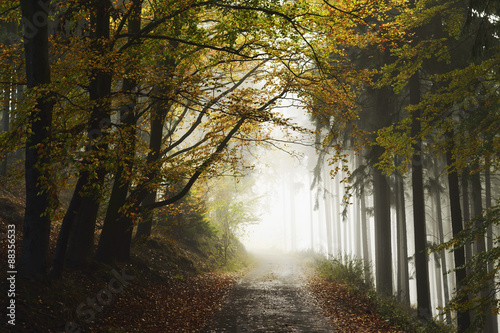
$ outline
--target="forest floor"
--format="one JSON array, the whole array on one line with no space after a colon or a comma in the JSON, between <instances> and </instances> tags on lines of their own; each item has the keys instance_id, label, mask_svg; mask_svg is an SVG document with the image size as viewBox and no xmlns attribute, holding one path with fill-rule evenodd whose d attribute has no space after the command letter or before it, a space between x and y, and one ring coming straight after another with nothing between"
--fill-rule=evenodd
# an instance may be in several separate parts
<instances>
[{"instance_id":1,"label":"forest floor","mask_svg":"<svg viewBox=\"0 0 500 333\"><path fill-rule=\"evenodd\" d=\"M259 254L256 268L239 280L230 292L222 309L204 330L203 333L234 332L254 332L258 333L273 332L294 332L313 333L348 332L403 332L392 327L379 317L371 301L360 295L354 295L349 291L347 286L330 282L318 276L313 268L312 261L302 255L276 254Z\"/></svg>"},{"instance_id":2,"label":"forest floor","mask_svg":"<svg viewBox=\"0 0 500 333\"><path fill-rule=\"evenodd\" d=\"M47 278L42 281L30 281L17 276L15 282L15 326L6 324L9 332L96 332L101 333L154 332L397 332L377 317L369 302L348 292L346 287L323 280L301 259L288 257L283 261L265 260L251 272L249 267L233 272L212 271L206 264L206 255L188 244L183 244L166 239L154 239L145 244L134 246L132 259L129 263L113 267L96 263L92 264L84 270L67 268L62 278L56 279ZM0 189L0 239L2 267L7 267L7 226L13 224L16 228L16 248L18 256L21 242L24 204L22 193ZM257 288L249 287L245 293L248 300L246 313L239 312L225 319L227 309L238 306L238 290L251 280ZM58 227L55 222L51 236L51 254L54 250ZM238 326L224 329L221 322L234 319ZM4 292L10 288L9 282L4 278L1 284ZM4 316L5 323L10 318Z\"/></svg>"}]
</instances>

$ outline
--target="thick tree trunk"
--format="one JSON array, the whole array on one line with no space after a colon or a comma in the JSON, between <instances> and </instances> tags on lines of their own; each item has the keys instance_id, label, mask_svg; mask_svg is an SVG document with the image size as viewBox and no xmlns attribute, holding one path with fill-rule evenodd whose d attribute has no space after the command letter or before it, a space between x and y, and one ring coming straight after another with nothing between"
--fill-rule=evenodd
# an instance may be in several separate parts
<instances>
[{"instance_id":1,"label":"thick tree trunk","mask_svg":"<svg viewBox=\"0 0 500 333\"><path fill-rule=\"evenodd\" d=\"M44 274L47 268L47 260L50 231L50 215L48 211L50 204L50 196L47 182L50 178L48 168L50 161L49 155L50 149L50 137L54 100L48 92L42 97L38 98L34 107L31 111L28 119L31 130L27 136L26 141L25 175L26 189L26 203L23 238L19 260L19 272L28 277L38 277ZM48 31L48 14L49 0L20 0L24 25L24 43L27 85L28 89L42 86L51 82L50 73Z\"/></svg>"},{"instance_id":2,"label":"thick tree trunk","mask_svg":"<svg viewBox=\"0 0 500 333\"><path fill-rule=\"evenodd\" d=\"M82 198L80 194L85 183L87 183L88 175L87 176L79 178L75 187L74 192L61 226L59 233L50 273L53 276L60 277L64 268L64 264L66 259L67 248L69 239L80 207Z\"/></svg>"},{"instance_id":3,"label":"thick tree trunk","mask_svg":"<svg viewBox=\"0 0 500 333\"><path fill-rule=\"evenodd\" d=\"M388 178L382 174L382 171L376 167L372 167L373 179L374 212L375 228L375 249L376 271L376 287L377 291L390 295L393 293L392 273L392 253L391 242L392 238L391 227L390 200L390 188ZM376 104L374 117L377 129L381 128L386 125L390 116L392 109L392 105L390 99L390 92L388 88L383 88L376 91ZM373 146L373 162L377 163L383 152L383 148L379 146Z\"/></svg>"},{"instance_id":4,"label":"thick tree trunk","mask_svg":"<svg viewBox=\"0 0 500 333\"><path fill-rule=\"evenodd\" d=\"M126 201L130 183L125 177L124 172L124 167L119 167L119 169L116 173L107 209L107 212L104 220L103 227L100 237L98 247L96 253L96 259L103 262L110 263L115 259L118 259L118 254L122 248L126 231L128 226L123 225L124 222L120 215L120 209Z\"/></svg>"},{"instance_id":5,"label":"thick tree trunk","mask_svg":"<svg viewBox=\"0 0 500 333\"><path fill-rule=\"evenodd\" d=\"M428 319L432 316L431 310L429 280L428 258L426 253L427 245L424 192L423 181L423 158L422 141L419 136L421 131L420 116L420 112L417 111L413 116L411 134L416 143L413 145L412 170L413 215L414 223L415 261L417 291L418 313L420 317ZM417 71L410 79L409 85L410 87L410 104L417 105L420 101L420 79Z\"/></svg>"},{"instance_id":6,"label":"thick tree trunk","mask_svg":"<svg viewBox=\"0 0 500 333\"><path fill-rule=\"evenodd\" d=\"M392 294L392 260L391 237L390 194L390 190L387 178L382 173L379 169L373 168L374 205L375 231L375 245L376 273L376 287L378 291L387 294Z\"/></svg>"},{"instance_id":7,"label":"thick tree trunk","mask_svg":"<svg viewBox=\"0 0 500 333\"><path fill-rule=\"evenodd\" d=\"M128 104L122 106L120 114L122 136L125 142L121 144L121 150L124 156L123 160L116 173L99 242L96 254L96 259L105 262L110 263L116 260L128 260L130 257L130 247L133 228L133 221L131 216L119 211L127 200L127 198L131 184L130 177L125 170L132 170L134 166L134 157L136 153L137 119L135 112L135 107L138 99L134 96L134 91L137 86L137 82L131 78L123 79L122 92L128 96ZM138 34L140 30L141 20L141 8L142 0L133 0L133 9L130 16L128 30L129 34L134 35ZM133 212L128 211L129 214Z\"/></svg>"},{"instance_id":8,"label":"thick tree trunk","mask_svg":"<svg viewBox=\"0 0 500 333\"><path fill-rule=\"evenodd\" d=\"M458 176L457 172L454 169L448 172L449 193L451 216L452 221L453 237L456 237L463 229L462 215L460 205L460 196ZM469 311L457 312L457 318L458 332L460 333L465 332L471 323L471 320ZM455 261L455 268L462 267L465 263L465 252L463 247L455 247L453 252ZM459 290L464 282L466 277L466 272L464 268L460 268L455 270L457 289ZM453 144L451 140L446 154L446 158L448 167L452 167L454 163L453 152ZM447 133L447 139L452 140L453 133Z\"/></svg>"},{"instance_id":9,"label":"thick tree trunk","mask_svg":"<svg viewBox=\"0 0 500 333\"><path fill-rule=\"evenodd\" d=\"M78 182L86 180L80 192L72 194L75 196L80 196L79 205L76 209L77 213L68 211L64 220L70 225L71 232L68 243L67 260L77 266L85 266L91 257L94 244L94 234L101 198L100 198L105 177L107 172L103 166L99 165L104 157L101 152L107 150L107 145L101 142L110 124L110 102L106 98L110 95L112 78L111 73L101 69L91 72L89 88L89 99L94 104L90 112L88 128L88 136L90 143L87 149L87 154L96 156L84 161L84 169L80 173ZM110 1L93 1L90 8L93 12L91 16L91 25L94 29L92 37L94 42L93 46L97 53L105 56L107 49L103 41L109 40L110 29L109 25L110 15ZM94 168L94 160L98 160L94 178L90 177L87 168Z\"/></svg>"}]
</instances>

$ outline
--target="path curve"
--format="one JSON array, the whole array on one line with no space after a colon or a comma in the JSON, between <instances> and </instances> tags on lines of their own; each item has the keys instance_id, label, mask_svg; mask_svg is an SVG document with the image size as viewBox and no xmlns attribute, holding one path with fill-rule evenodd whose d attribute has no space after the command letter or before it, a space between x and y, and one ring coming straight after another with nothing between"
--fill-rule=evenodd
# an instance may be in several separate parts
<instances>
[{"instance_id":1,"label":"path curve","mask_svg":"<svg viewBox=\"0 0 500 333\"><path fill-rule=\"evenodd\" d=\"M304 273L303 264L300 260L291 256L274 254L276 255L258 255L259 263L256 268L240 280L228 296L226 303L203 332L210 333L229 332L233 333L254 332L287 332L324 333L337 332L321 314L320 309L314 305L312 298L302 286L301 277Z\"/></svg>"}]
</instances>

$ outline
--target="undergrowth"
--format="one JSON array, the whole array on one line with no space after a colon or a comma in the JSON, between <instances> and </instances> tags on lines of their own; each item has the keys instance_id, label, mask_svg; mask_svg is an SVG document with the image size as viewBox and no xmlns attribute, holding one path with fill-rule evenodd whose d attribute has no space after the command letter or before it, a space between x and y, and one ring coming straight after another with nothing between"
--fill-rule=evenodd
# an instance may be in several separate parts
<instances>
[{"instance_id":1,"label":"undergrowth","mask_svg":"<svg viewBox=\"0 0 500 333\"><path fill-rule=\"evenodd\" d=\"M381 319L387 322L393 327L405 332L426 333L451 333L456 331L453 327L434 318L427 320L422 320L417 317L416 310L405 305L400 302L396 295L391 296L387 296L377 292L370 281L365 282L365 275L366 265L363 260L345 255L329 259L321 258L316 259L315 267L320 276L333 283L342 284L347 288L348 292L357 297L363 297L369 301Z\"/></svg>"}]
</instances>

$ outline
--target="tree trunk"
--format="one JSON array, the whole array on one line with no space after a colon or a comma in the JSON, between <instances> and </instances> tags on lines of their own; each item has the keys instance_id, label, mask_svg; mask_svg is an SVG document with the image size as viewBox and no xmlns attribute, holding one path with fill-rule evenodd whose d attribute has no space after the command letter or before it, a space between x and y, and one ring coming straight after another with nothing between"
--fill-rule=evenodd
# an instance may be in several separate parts
<instances>
[{"instance_id":1,"label":"tree trunk","mask_svg":"<svg viewBox=\"0 0 500 333\"><path fill-rule=\"evenodd\" d=\"M31 130L26 139L25 175L26 189L26 203L23 236L19 260L19 273L29 277L38 277L44 274L47 268L47 260L51 222L49 210L51 200L47 182L50 178L49 165L50 137L54 100L50 93L46 92L44 96L37 99L34 107L30 113L28 119ZM24 25L24 43L27 87L30 89L50 83L50 72L48 32L48 8L50 4L50 0L20 0Z\"/></svg>"},{"instance_id":2,"label":"tree trunk","mask_svg":"<svg viewBox=\"0 0 500 333\"><path fill-rule=\"evenodd\" d=\"M370 267L370 249L371 251L368 229L367 217L366 202L366 197L363 185L360 191L360 200L361 218L362 238L363 248L364 270L365 283L370 284L372 283L372 279Z\"/></svg>"},{"instance_id":3,"label":"tree trunk","mask_svg":"<svg viewBox=\"0 0 500 333\"><path fill-rule=\"evenodd\" d=\"M331 209L333 199L331 193L331 179L326 167L326 165L323 169L324 177L324 188L325 186L324 192L325 214L326 231L327 235L326 234L327 246L327 257L333 257L334 253L333 252L333 248L332 225L332 207Z\"/></svg>"},{"instance_id":4,"label":"tree trunk","mask_svg":"<svg viewBox=\"0 0 500 333\"><path fill-rule=\"evenodd\" d=\"M337 242L337 253L343 258L342 254L346 253L347 250L344 251L345 242L343 240L342 225L343 221L342 217L340 197L340 184L337 177L333 180L335 187L335 193L333 196L333 186L331 186L333 198L333 211L336 211L332 217L332 224L334 227L335 233L334 231L334 236L336 236Z\"/></svg>"},{"instance_id":5,"label":"tree trunk","mask_svg":"<svg viewBox=\"0 0 500 333\"><path fill-rule=\"evenodd\" d=\"M120 167L116 174L105 218L96 253L96 259L106 263L112 263L114 259L118 259L118 254L122 248L125 235L122 234L126 231L128 226L124 225L120 225L123 223L120 209L126 201L130 183L125 177L124 172L124 167Z\"/></svg>"},{"instance_id":6,"label":"tree trunk","mask_svg":"<svg viewBox=\"0 0 500 333\"><path fill-rule=\"evenodd\" d=\"M469 187L469 171L467 167L462 173L461 176L462 199L463 220L466 224L470 219L470 210ZM472 256L472 246L468 243L465 247L466 260L469 260Z\"/></svg>"},{"instance_id":7,"label":"tree trunk","mask_svg":"<svg viewBox=\"0 0 500 333\"><path fill-rule=\"evenodd\" d=\"M473 212L474 218L482 215L483 208L482 199L482 190L480 176L478 169L478 165L474 165L475 172L471 176L472 190ZM493 333L497 332L497 320L495 315L493 315L489 305L487 304L483 306L482 312L484 312L485 320L483 330L486 333ZM484 236L476 238L475 255L481 254L486 251L486 245ZM491 291L489 286L481 290L481 298L488 299ZM487 266L479 268L486 274L487 270ZM476 226L480 228L481 222L476 222ZM494 281L489 285L495 285Z\"/></svg>"},{"instance_id":8,"label":"tree trunk","mask_svg":"<svg viewBox=\"0 0 500 333\"><path fill-rule=\"evenodd\" d=\"M128 96L128 103L121 106L120 115L122 136L124 139L120 146L124 156L123 160L116 173L98 246L96 253L96 259L103 262L110 263L116 260L129 260L130 256L130 247L133 228L133 218L128 214L137 212L129 211L127 213L119 211L126 201L132 183L126 170L132 170L134 166L134 159L136 151L137 122L138 118L135 113L135 108L137 101L134 92L137 86L137 82L132 78L123 79L122 92ZM141 18L141 6L142 0L133 0L133 9L128 21L129 24L128 29L129 34L134 35L138 34L140 30Z\"/></svg>"},{"instance_id":9,"label":"tree trunk","mask_svg":"<svg viewBox=\"0 0 500 333\"><path fill-rule=\"evenodd\" d=\"M154 102L153 109L150 120L150 124L151 130L149 146L149 153L147 157L147 161L148 165L152 165L153 168L148 176L149 179L154 179L160 167L158 164L160 157L161 148L163 140L163 130L165 122L165 119L170 109L170 104L160 100ZM143 223L138 224L135 239L140 241L148 239L151 236L152 224L154 216L154 211L149 211L143 218ZM144 206L152 204L156 201L157 191L154 189L146 193L142 203Z\"/></svg>"},{"instance_id":10,"label":"tree trunk","mask_svg":"<svg viewBox=\"0 0 500 333\"><path fill-rule=\"evenodd\" d=\"M413 116L411 134L416 142L413 146L412 169L413 216L414 222L415 264L416 273L417 293L418 313L420 317L427 319L432 316L431 310L429 280L428 258L426 253L427 245L424 192L423 181L423 159L422 140L420 137L421 126L420 121L421 112L417 110ZM420 79L417 71L410 79L409 85L410 87L410 104L417 105L420 101Z\"/></svg>"},{"instance_id":11,"label":"tree trunk","mask_svg":"<svg viewBox=\"0 0 500 333\"><path fill-rule=\"evenodd\" d=\"M390 189L387 179L378 168L373 168L374 205L375 223L375 239L376 245L375 249L376 269L376 285L377 291L390 295L392 292L392 258L391 239L390 194L389 196Z\"/></svg>"},{"instance_id":12,"label":"tree trunk","mask_svg":"<svg viewBox=\"0 0 500 333\"><path fill-rule=\"evenodd\" d=\"M488 159L487 164L487 166L485 172L485 205L486 209L489 209L492 205L491 182L490 166L489 165L490 161ZM491 223L488 227L487 234L487 250L491 250L493 247L493 237L494 239L493 230L493 226ZM488 266L488 270L491 271L493 270L493 262L491 262Z\"/></svg>"},{"instance_id":13,"label":"tree trunk","mask_svg":"<svg viewBox=\"0 0 500 333\"><path fill-rule=\"evenodd\" d=\"M75 187L74 192L61 226L59 233L50 273L53 276L60 277L64 268L64 264L66 259L67 248L69 239L80 207L82 198L80 194L82 191L84 184L86 184L88 180L88 175L79 178Z\"/></svg>"},{"instance_id":14,"label":"tree trunk","mask_svg":"<svg viewBox=\"0 0 500 333\"><path fill-rule=\"evenodd\" d=\"M407 240L406 215L405 204L404 179L398 172L396 175L396 194L395 192L396 200L396 208L397 228L398 236L397 234L398 257L398 286L397 290L399 294L399 298L401 302L407 305L410 305L410 300L408 259Z\"/></svg>"},{"instance_id":15,"label":"tree trunk","mask_svg":"<svg viewBox=\"0 0 500 333\"><path fill-rule=\"evenodd\" d=\"M456 237L463 229L462 215L460 207L460 196L458 176L457 171L453 169L448 172L449 193L451 216L452 221L453 237ZM457 312L457 318L458 332L460 333L465 332L471 323L469 310L464 311ZM455 268L462 267L465 263L465 253L463 247L454 247ZM448 149L446 153L447 166L453 168L454 163L453 152L453 142L452 140L453 134L448 132L447 137L450 141ZM460 268L455 271L457 290L463 287L462 284L464 283L466 276L466 272L464 268Z\"/></svg>"},{"instance_id":16,"label":"tree trunk","mask_svg":"<svg viewBox=\"0 0 500 333\"><path fill-rule=\"evenodd\" d=\"M376 167L372 167L373 179L374 212L375 228L375 249L376 271L376 287L377 291L390 295L393 293L392 273L392 253L391 242L392 238L391 227L390 200L390 187L387 177L383 175L381 170ZM390 97L390 92L388 88L383 88L376 91L376 104L374 117L377 129L381 128L386 125L390 116L392 108ZM373 162L377 163L383 152L383 148L377 145L373 147Z\"/></svg>"},{"instance_id":17,"label":"tree trunk","mask_svg":"<svg viewBox=\"0 0 500 333\"><path fill-rule=\"evenodd\" d=\"M442 308L443 306L443 285L442 276L440 275L441 271L440 255L438 253L434 253L434 261L435 265L434 270L434 275L436 288L437 302L437 308ZM439 320L442 322L444 318L442 312L439 312Z\"/></svg>"},{"instance_id":18,"label":"tree trunk","mask_svg":"<svg viewBox=\"0 0 500 333\"><path fill-rule=\"evenodd\" d=\"M441 198L441 193L439 187L435 191L436 214L437 222L439 243L442 244L444 243L444 239L443 224ZM445 304L449 304L449 295L448 272L446 254L446 250L442 250L440 254L441 260L441 274L443 278L444 300ZM434 173L437 183L439 179L439 173L437 161L434 164ZM452 321L450 312L446 312L446 322L451 323Z\"/></svg>"},{"instance_id":19,"label":"tree trunk","mask_svg":"<svg viewBox=\"0 0 500 333\"><path fill-rule=\"evenodd\" d=\"M84 169L80 172L79 180L87 180L80 193L73 193L73 196L81 196L80 203L76 213L68 211L65 218L69 224L75 226L69 227L72 231L69 240L67 260L77 266L85 266L90 259L94 244L94 234L100 203L100 198L105 177L107 171L100 164L103 158L102 151L107 151L107 145L100 142L104 137L110 124L110 103L106 98L110 95L112 77L110 72L99 69L91 72L89 87L89 100L95 105L91 108L88 129L88 138L91 142L87 148L88 157L84 162ZM103 41L109 40L110 29L109 25L110 15L110 1L92 1L91 26L95 28L92 36L95 50L104 57L107 51ZM95 168L96 177L90 177L87 168ZM98 164L94 166L96 159Z\"/></svg>"},{"instance_id":20,"label":"tree trunk","mask_svg":"<svg viewBox=\"0 0 500 333\"><path fill-rule=\"evenodd\" d=\"M151 235L153 222L154 218L154 213L155 212L151 211L144 215L142 220L137 226L135 237L135 241L144 241L148 239ZM147 194L142 203L144 205L148 205L153 204L156 200L157 195L157 191L153 189L153 191Z\"/></svg>"},{"instance_id":21,"label":"tree trunk","mask_svg":"<svg viewBox=\"0 0 500 333\"><path fill-rule=\"evenodd\" d=\"M491 181L490 166L490 160L486 161L487 166L485 172L485 206L488 210L492 205ZM489 224L487 232L487 239L486 246L488 251L493 248L493 241L494 237L493 228L493 224ZM494 263L490 262L488 265L488 271L491 272L494 268Z\"/></svg>"}]
</instances>

